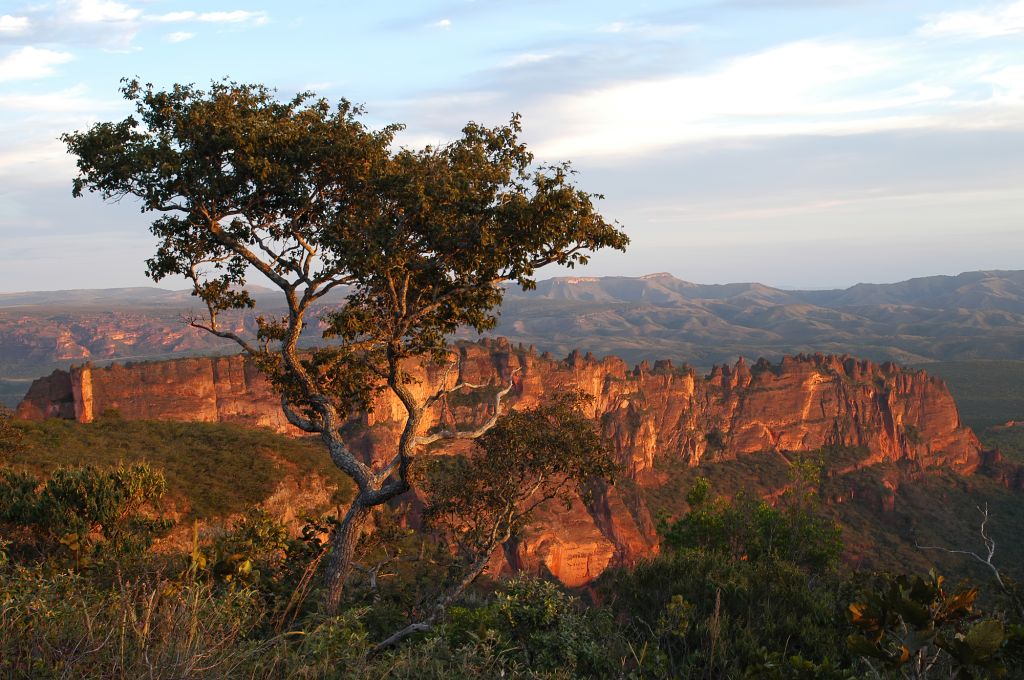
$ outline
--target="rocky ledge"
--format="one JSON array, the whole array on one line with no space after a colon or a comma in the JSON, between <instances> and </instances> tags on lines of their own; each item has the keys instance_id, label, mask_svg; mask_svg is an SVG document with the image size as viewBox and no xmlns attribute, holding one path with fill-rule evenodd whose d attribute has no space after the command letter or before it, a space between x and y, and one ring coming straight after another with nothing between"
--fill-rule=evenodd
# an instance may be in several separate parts
<instances>
[{"instance_id":1,"label":"rocky ledge","mask_svg":"<svg viewBox=\"0 0 1024 680\"><path fill-rule=\"evenodd\" d=\"M588 408L612 443L627 474L640 486L663 484L654 464L659 457L695 465L710 457L718 459L765 451L794 452L833 447L859 447L866 452L855 466L910 460L922 468L943 467L970 475L982 463L982 447L973 432L961 424L955 403L942 380L890 363L878 364L845 356L801 355L773 364L763 360L716 367L706 376L666 361L630 367L616 357L597 358L576 351L561 361L500 339L458 346L458 372L439 365L409 365L418 392L433 393L444 379L496 386L515 383L507 401L512 409L529 407L560 391L579 390L593 397ZM88 422L115 408L123 418L140 418L235 422L293 433L268 382L243 356L185 359L94 368L86 364L36 380L16 412L22 419L67 418ZM657 539L643 503L629 503L611 487L601 490L589 506L578 503L570 511L547 509L495 565L494 569L549 571L568 585L586 584L612 563L630 563L657 550ZM404 411L398 400L381 393L370 412L351 416L351 447L373 465L386 462L404 422ZM493 390L450 397L443 417L468 424L486 419Z\"/></svg>"}]
</instances>

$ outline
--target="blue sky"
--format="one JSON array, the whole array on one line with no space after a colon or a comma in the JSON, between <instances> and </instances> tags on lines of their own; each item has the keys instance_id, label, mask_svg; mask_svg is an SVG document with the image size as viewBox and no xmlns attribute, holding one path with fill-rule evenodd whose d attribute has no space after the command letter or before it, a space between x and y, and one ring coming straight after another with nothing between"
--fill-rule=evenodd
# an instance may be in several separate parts
<instances>
[{"instance_id":1,"label":"blue sky","mask_svg":"<svg viewBox=\"0 0 1024 680\"><path fill-rule=\"evenodd\" d=\"M589 275L639 275L663 270L697 282L757 281L785 287L829 287L982 269L1024 269L1024 3L875 0L705 0L661 2L457 0L450 2L187 2L175 0L0 0L0 291L145 285L143 261L154 249L146 217L130 204L104 205L96 198L70 199L73 164L56 138L60 133L128 114L117 92L120 78L133 75L162 86L224 77L276 86L284 96L304 88L366 104L370 123L404 122L408 127L399 142L416 146L451 139L468 119L496 125L521 111L527 142L541 160L573 160L582 188L605 194L601 211L622 223L634 242L626 255L598 255L584 272Z\"/></svg>"}]
</instances>

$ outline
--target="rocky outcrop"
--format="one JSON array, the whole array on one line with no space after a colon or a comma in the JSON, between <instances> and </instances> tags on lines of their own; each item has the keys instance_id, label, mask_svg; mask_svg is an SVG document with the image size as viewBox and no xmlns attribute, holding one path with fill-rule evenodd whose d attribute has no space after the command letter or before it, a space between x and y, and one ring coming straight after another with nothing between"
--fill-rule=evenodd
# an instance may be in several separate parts
<instances>
[{"instance_id":1,"label":"rocky outcrop","mask_svg":"<svg viewBox=\"0 0 1024 680\"><path fill-rule=\"evenodd\" d=\"M16 410L17 417L34 420L50 417L70 418L89 423L107 411L116 410L123 418L237 423L274 429L279 432L294 432L281 411L279 398L259 371L241 356L195 358L128 364L114 364L100 369L87 365L73 367L68 371L55 371L49 376L35 381Z\"/></svg>"},{"instance_id":2,"label":"rocky outcrop","mask_svg":"<svg viewBox=\"0 0 1024 680\"><path fill-rule=\"evenodd\" d=\"M528 408L559 392L576 389L592 397L587 407L613 445L626 473L641 486L662 484L661 463L681 460L688 464L764 451L805 451L831 447L859 447L866 452L855 466L910 460L922 467L941 466L965 473L975 472L981 461L981 446L972 431L962 426L953 400L942 380L888 363L879 365L845 356L799 355L773 365L765 361L719 366L705 376L667 362L630 367L614 356L601 359L575 351L562 361L498 340L458 346L458 371L438 365L410 364L406 369L416 380L414 392L432 394L445 380L490 385L490 389L452 395L428 425L480 422L488 416L494 391L510 381L515 385L508 398L511 408ZM23 418L65 417L87 422L114 408L122 417L235 422L292 432L268 383L249 362L239 356L189 359L96 368L86 365L38 379L16 412ZM641 503L628 503L613 489L601 488L590 504L546 509L506 550L505 559L513 569L551 573L572 586L586 583L612 563L629 563L658 550L652 523ZM383 391L369 412L352 416L349 426L351 447L373 465L383 465L393 450L405 418L402 404Z\"/></svg>"}]
</instances>

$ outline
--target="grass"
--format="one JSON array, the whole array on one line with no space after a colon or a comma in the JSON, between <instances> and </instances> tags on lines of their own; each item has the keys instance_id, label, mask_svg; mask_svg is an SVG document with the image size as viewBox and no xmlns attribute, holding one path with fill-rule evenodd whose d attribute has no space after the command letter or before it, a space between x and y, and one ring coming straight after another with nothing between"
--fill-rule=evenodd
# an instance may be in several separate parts
<instances>
[{"instance_id":1,"label":"grass","mask_svg":"<svg viewBox=\"0 0 1024 680\"><path fill-rule=\"evenodd\" d=\"M102 418L87 424L55 419L39 422L18 421L16 425L24 434L21 448L0 461L45 476L60 466L91 464L106 466L145 460L165 474L171 497L187 500L190 518L208 519L237 513L266 499L284 476L300 480L315 474L337 486L336 501L345 501L351 494L351 483L333 464L323 446L314 439L294 439L266 430L226 424L123 420L118 418Z\"/></svg>"}]
</instances>

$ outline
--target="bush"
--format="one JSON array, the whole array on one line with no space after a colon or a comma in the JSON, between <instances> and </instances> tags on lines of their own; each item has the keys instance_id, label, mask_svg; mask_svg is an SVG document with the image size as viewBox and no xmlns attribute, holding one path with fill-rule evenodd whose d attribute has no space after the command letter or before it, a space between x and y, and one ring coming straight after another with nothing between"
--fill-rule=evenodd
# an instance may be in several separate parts
<instances>
[{"instance_id":1,"label":"bush","mask_svg":"<svg viewBox=\"0 0 1024 680\"><path fill-rule=\"evenodd\" d=\"M567 594L556 584L542 579L518 578L506 583L489 604L475 609L453 608L442 633L451 645L490 641L524 666L538 672L564 671L575 677L606 677L617 664L619 650L613 624L608 612L584 606L580 600Z\"/></svg>"},{"instance_id":2,"label":"bush","mask_svg":"<svg viewBox=\"0 0 1024 680\"><path fill-rule=\"evenodd\" d=\"M75 567L87 566L98 560L109 560L144 553L151 545L153 540L170 529L172 523L160 517L160 502L167 490L163 476L143 462L128 467L122 466L106 470L90 465L77 468L58 468L43 485L30 475L7 468L0 470L0 521L19 531L22 538L20 552L24 555L34 552L45 557L60 555L70 558Z\"/></svg>"}]
</instances>

